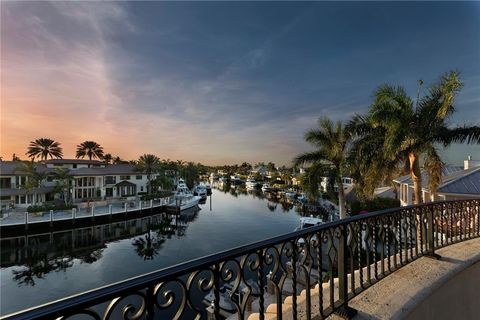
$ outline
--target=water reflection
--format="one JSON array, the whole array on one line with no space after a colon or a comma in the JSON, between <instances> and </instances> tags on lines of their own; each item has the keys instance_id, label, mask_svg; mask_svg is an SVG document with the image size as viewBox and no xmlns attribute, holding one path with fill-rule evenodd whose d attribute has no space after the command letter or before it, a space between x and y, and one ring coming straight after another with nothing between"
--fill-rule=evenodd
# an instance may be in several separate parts
<instances>
[{"instance_id":1,"label":"water reflection","mask_svg":"<svg viewBox=\"0 0 480 320\"><path fill-rule=\"evenodd\" d=\"M37 280L44 279L47 274L53 272L65 272L76 263L86 263L91 264L102 258L103 251L106 247L106 243L123 239L132 238L132 249L144 260L152 260L160 251L166 240L173 237L179 238L185 236L188 224L196 218L198 209L183 212L179 217L170 217L164 214L160 214L142 218L83 228L74 229L63 231L1 239L1 268L12 267L12 279L20 286L35 286Z\"/></svg>"},{"instance_id":2,"label":"water reflection","mask_svg":"<svg viewBox=\"0 0 480 320\"><path fill-rule=\"evenodd\" d=\"M274 193L268 192L264 193L259 189L255 189L251 190L247 189L245 185L232 184L227 182L217 182L212 184L216 189L226 194L229 194L237 198L240 195L248 195L260 200L267 199L267 207L269 211L273 212L277 209L277 205L280 204L283 212L288 212L293 209L298 213L302 213L301 207L296 205L296 202L292 200L278 195Z\"/></svg>"}]
</instances>

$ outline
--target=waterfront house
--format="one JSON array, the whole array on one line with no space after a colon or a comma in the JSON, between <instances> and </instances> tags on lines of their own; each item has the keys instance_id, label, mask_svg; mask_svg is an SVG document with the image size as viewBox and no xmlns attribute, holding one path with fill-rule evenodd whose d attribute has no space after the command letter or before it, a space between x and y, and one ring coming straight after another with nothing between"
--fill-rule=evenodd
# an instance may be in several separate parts
<instances>
[{"instance_id":1,"label":"waterfront house","mask_svg":"<svg viewBox=\"0 0 480 320\"><path fill-rule=\"evenodd\" d=\"M443 167L442 174L442 180L436 192L432 194L428 187L428 175L423 169L421 173L422 181L422 197L423 202L427 202L447 200L457 200L477 198L480 197L480 161L469 158L464 163L463 167L459 166L447 165ZM414 201L413 182L409 174L397 178L393 180L399 195L400 202L402 206L412 205Z\"/></svg>"},{"instance_id":2,"label":"waterfront house","mask_svg":"<svg viewBox=\"0 0 480 320\"><path fill-rule=\"evenodd\" d=\"M20 161L0 161L0 208L2 211L9 210L19 207L27 207L34 204L41 204L46 201L53 200L53 193L55 185L54 181L43 181L40 187L27 189L26 187L29 178L27 174L19 171L18 168L21 163ZM45 173L51 170L44 165L45 164L38 163L36 169L40 172Z\"/></svg>"},{"instance_id":3,"label":"waterfront house","mask_svg":"<svg viewBox=\"0 0 480 320\"><path fill-rule=\"evenodd\" d=\"M148 180L146 174L138 171L134 165L128 164L116 164L106 165L102 162L94 160L70 159L53 159L36 164L36 170L47 173L54 173L56 169L68 169L72 180L69 192L73 202L106 201L120 199L130 200L147 191ZM55 187L57 183L52 176L45 180L40 188L26 189L25 185L29 178L26 174L18 171L18 167L21 162L15 161L0 161L0 184L1 206L2 210L8 210L18 208L25 208L34 204L40 205L55 199ZM158 174L153 174L152 180L156 178Z\"/></svg>"}]
</instances>

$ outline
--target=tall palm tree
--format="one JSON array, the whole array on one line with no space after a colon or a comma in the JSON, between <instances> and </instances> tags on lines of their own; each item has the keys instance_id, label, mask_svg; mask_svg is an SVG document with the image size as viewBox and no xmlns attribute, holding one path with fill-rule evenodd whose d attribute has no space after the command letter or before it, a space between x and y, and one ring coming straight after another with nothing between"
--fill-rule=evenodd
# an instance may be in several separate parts
<instances>
[{"instance_id":1,"label":"tall palm tree","mask_svg":"<svg viewBox=\"0 0 480 320\"><path fill-rule=\"evenodd\" d=\"M103 151L103 147L97 143L93 141L85 141L78 145L77 148L76 154L76 158L83 158L88 155L89 160L92 160L92 158L102 159L104 155Z\"/></svg>"},{"instance_id":2,"label":"tall palm tree","mask_svg":"<svg viewBox=\"0 0 480 320\"><path fill-rule=\"evenodd\" d=\"M32 158L32 162L35 158L39 158L42 160L47 160L48 157L55 158L63 158L63 152L61 146L60 148L60 143L48 138L40 138L30 142L26 155Z\"/></svg>"},{"instance_id":3,"label":"tall palm tree","mask_svg":"<svg viewBox=\"0 0 480 320\"><path fill-rule=\"evenodd\" d=\"M408 171L412 179L414 187L414 205L422 202L422 191L421 158L425 159L423 166L429 178L429 191L432 196L441 182L443 164L437 150L438 146L442 145L446 147L453 143L480 143L480 126L474 126L452 127L448 121L455 110L453 104L456 96L463 86L457 71L450 71L442 76L436 84L432 85L424 96L420 98L420 90L418 91L416 101L412 100L403 88L386 85L381 86L376 90L374 101L367 116L356 118L359 138L354 148L365 151L375 149L375 152L365 152L359 160L366 166L370 166L374 171L380 168L383 172L388 173L403 167ZM372 185L376 181L370 181L365 184Z\"/></svg>"},{"instance_id":4,"label":"tall palm tree","mask_svg":"<svg viewBox=\"0 0 480 320\"><path fill-rule=\"evenodd\" d=\"M346 218L346 208L345 197L342 180L343 173L346 171L346 161L351 139L351 134L339 120L335 123L325 117L319 118L319 127L308 131L305 135L306 141L312 144L316 149L315 151L307 152L296 157L294 161L295 165L311 164L310 170L315 171L316 175L333 176L338 187L339 208L340 218Z\"/></svg>"},{"instance_id":5,"label":"tall palm tree","mask_svg":"<svg viewBox=\"0 0 480 320\"><path fill-rule=\"evenodd\" d=\"M147 189L148 193L151 193L151 182L152 174L153 174L159 171L161 166L161 162L159 158L157 156L150 154L145 154L141 156L140 157L137 163L137 169L143 172L147 175L148 184L148 188Z\"/></svg>"}]
</instances>

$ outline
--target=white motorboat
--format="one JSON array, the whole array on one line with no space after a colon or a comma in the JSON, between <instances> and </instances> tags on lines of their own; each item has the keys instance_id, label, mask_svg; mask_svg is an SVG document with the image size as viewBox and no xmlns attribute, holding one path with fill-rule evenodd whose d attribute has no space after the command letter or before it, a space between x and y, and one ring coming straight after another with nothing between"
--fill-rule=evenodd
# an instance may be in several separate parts
<instances>
[{"instance_id":1,"label":"white motorboat","mask_svg":"<svg viewBox=\"0 0 480 320\"><path fill-rule=\"evenodd\" d=\"M297 194L296 193L294 190L289 189L286 193L285 191L285 195L287 198L294 199L295 199Z\"/></svg>"},{"instance_id":2,"label":"white motorboat","mask_svg":"<svg viewBox=\"0 0 480 320\"><path fill-rule=\"evenodd\" d=\"M174 199L172 203L170 205L174 206L179 207L181 211L197 206L201 198L202 197L193 195L186 185L183 179L178 179L177 189L174 195Z\"/></svg>"},{"instance_id":3,"label":"white motorboat","mask_svg":"<svg viewBox=\"0 0 480 320\"><path fill-rule=\"evenodd\" d=\"M263 191L261 192L266 192L271 191L272 188L271 187L269 183L264 183L262 186L261 190Z\"/></svg>"},{"instance_id":4,"label":"white motorboat","mask_svg":"<svg viewBox=\"0 0 480 320\"><path fill-rule=\"evenodd\" d=\"M196 196L200 196L202 200L203 199L206 199L208 194L206 186L202 184L195 186L193 194Z\"/></svg>"},{"instance_id":5,"label":"white motorboat","mask_svg":"<svg viewBox=\"0 0 480 320\"><path fill-rule=\"evenodd\" d=\"M300 226L295 229L296 230L300 230L311 227L319 225L324 223L324 221L322 219L313 217L312 216L310 217L301 217L300 220Z\"/></svg>"},{"instance_id":6,"label":"white motorboat","mask_svg":"<svg viewBox=\"0 0 480 320\"><path fill-rule=\"evenodd\" d=\"M248 179L246 181L246 188L249 189L255 189L257 187L258 183L256 182L254 178L248 177Z\"/></svg>"},{"instance_id":7,"label":"white motorboat","mask_svg":"<svg viewBox=\"0 0 480 320\"><path fill-rule=\"evenodd\" d=\"M295 229L295 231L303 230L303 229L312 227L323 224L325 222L321 219L310 216L311 217L301 217L300 220L300 226ZM306 241L302 238L301 238L297 240L298 244L303 245ZM311 239L316 241L317 238L315 234Z\"/></svg>"}]
</instances>

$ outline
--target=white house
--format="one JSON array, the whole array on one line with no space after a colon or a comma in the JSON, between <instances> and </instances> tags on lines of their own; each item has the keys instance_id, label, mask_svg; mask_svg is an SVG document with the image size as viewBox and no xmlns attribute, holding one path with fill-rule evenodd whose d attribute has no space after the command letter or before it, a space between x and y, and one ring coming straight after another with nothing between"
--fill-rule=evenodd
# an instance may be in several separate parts
<instances>
[{"instance_id":1,"label":"white house","mask_svg":"<svg viewBox=\"0 0 480 320\"><path fill-rule=\"evenodd\" d=\"M69 170L69 174L72 178L72 183L68 190L74 202L82 202L104 200L111 200L123 198L135 198L140 194L147 191L148 180L146 174L138 171L134 165L128 164L114 164L106 165L100 161L92 160L64 159L54 159L35 164L40 172L53 173L58 168ZM41 187L28 190L23 187L30 177L17 171L20 162L0 161L0 200L2 210L18 207L27 207L34 204L42 204L55 198L54 190L57 182L51 179L43 182ZM153 174L151 180L155 179L157 175Z\"/></svg>"},{"instance_id":2,"label":"white house","mask_svg":"<svg viewBox=\"0 0 480 320\"><path fill-rule=\"evenodd\" d=\"M448 165L443 167L442 177L442 181L435 193L431 194L428 188L428 176L425 171L421 171L422 179L422 201L426 202L448 200L455 200L476 198L480 198L480 161L472 160L470 156L464 163L464 167ZM396 185L401 205L403 206L412 205L414 201L413 182L409 174L393 180Z\"/></svg>"},{"instance_id":3,"label":"white house","mask_svg":"<svg viewBox=\"0 0 480 320\"><path fill-rule=\"evenodd\" d=\"M55 183L46 181L41 187L28 190L22 187L27 183L29 178L26 174L18 171L19 161L0 161L0 210L10 209L16 207L27 207L34 204L40 204L53 199L52 191L54 190ZM49 170L46 166L38 163L37 170L41 172L48 172Z\"/></svg>"}]
</instances>

